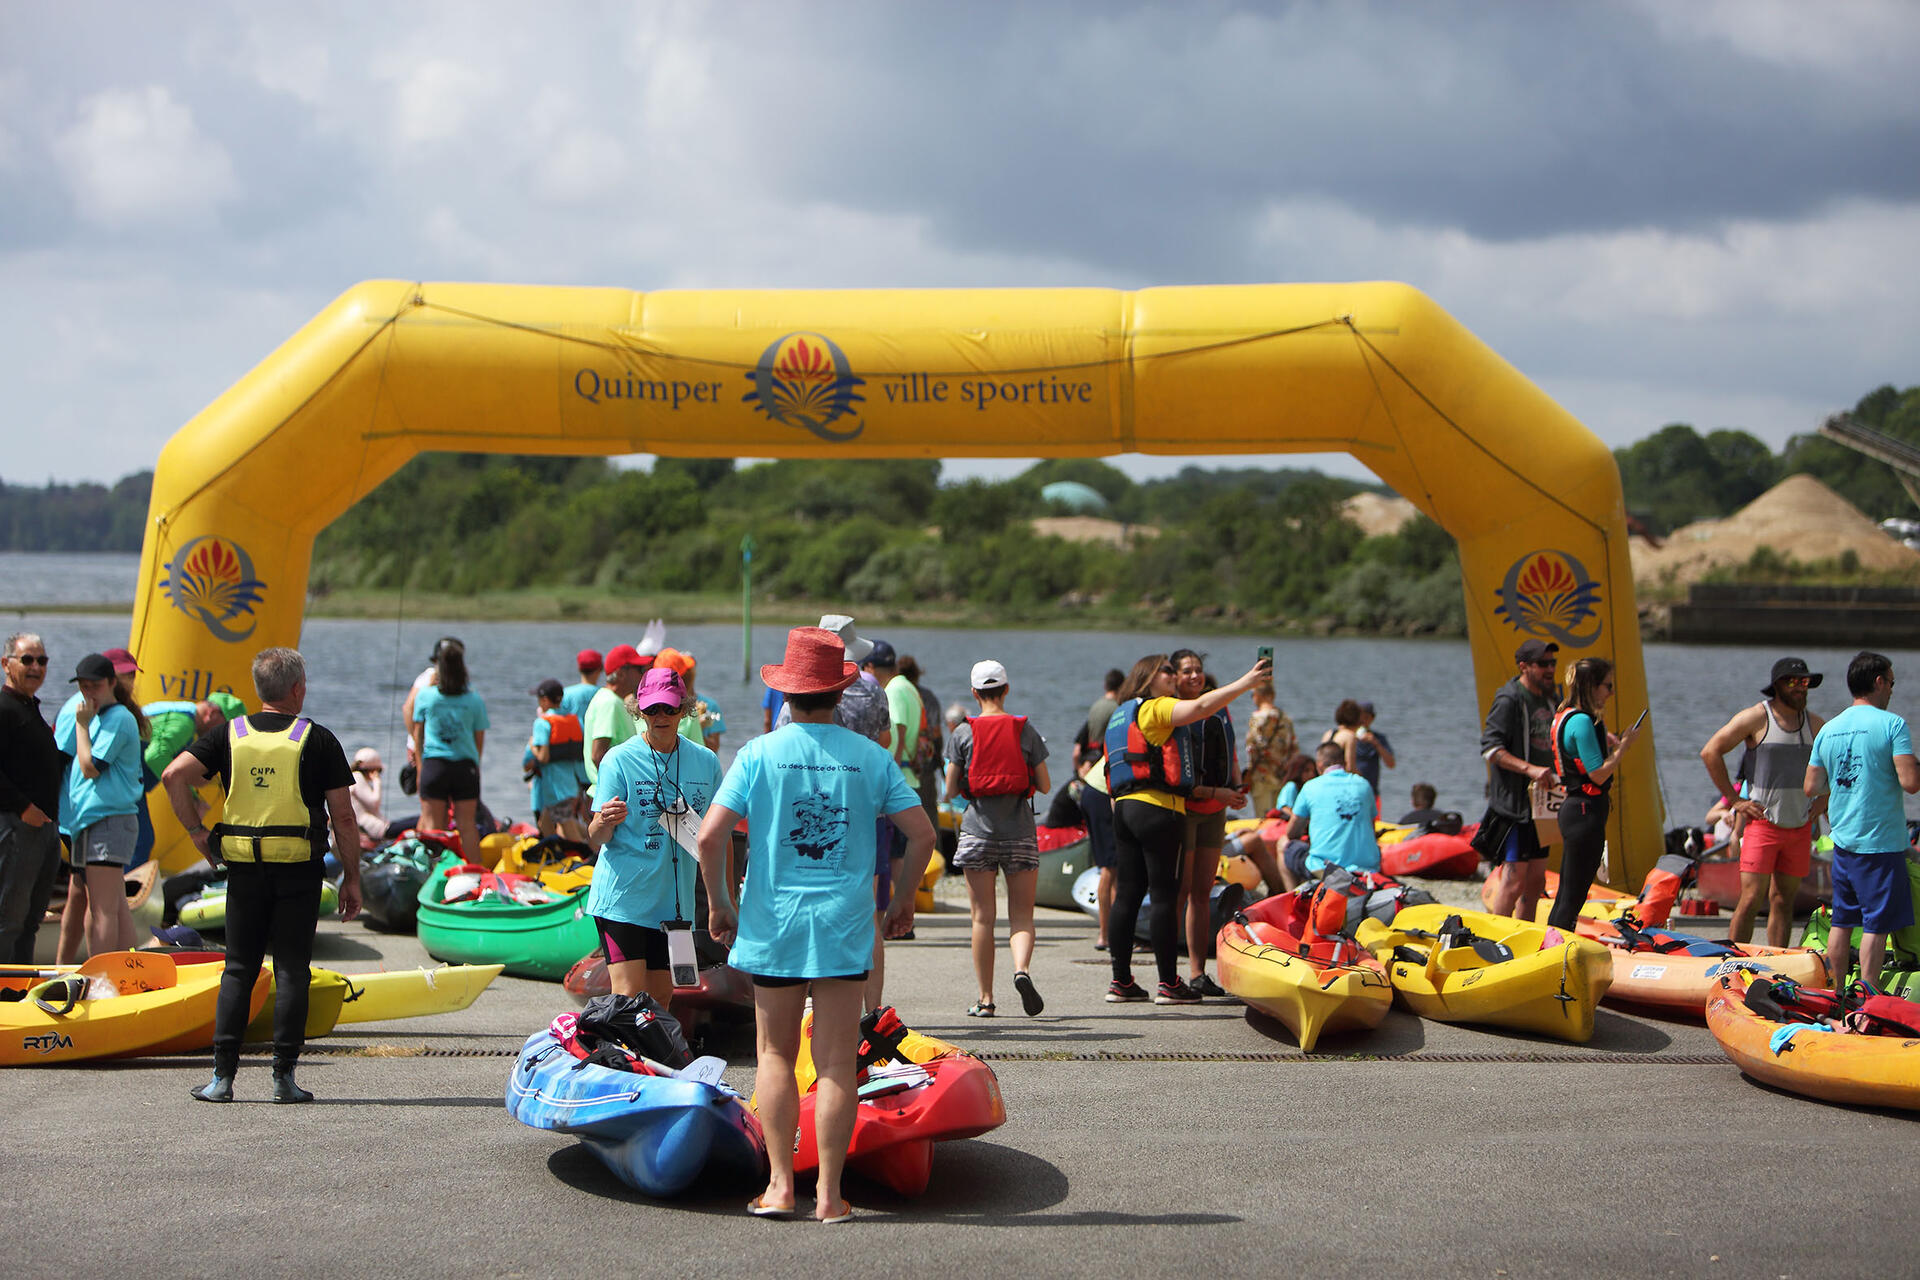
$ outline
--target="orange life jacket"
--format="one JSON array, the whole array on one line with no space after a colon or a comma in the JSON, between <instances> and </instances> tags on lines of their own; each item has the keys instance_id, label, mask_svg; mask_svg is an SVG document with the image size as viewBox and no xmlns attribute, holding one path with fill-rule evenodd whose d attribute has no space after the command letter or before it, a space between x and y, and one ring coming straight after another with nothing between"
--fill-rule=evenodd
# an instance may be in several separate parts
<instances>
[{"instance_id":1,"label":"orange life jacket","mask_svg":"<svg viewBox=\"0 0 1920 1280\"><path fill-rule=\"evenodd\" d=\"M1568 788L1590 796L1604 795L1610 789L1612 778L1605 783L1595 783L1577 752L1563 750L1563 732L1567 719L1579 709L1569 706L1560 709L1553 719L1551 733L1555 773ZM1596 718L1595 723L1596 732L1604 737L1605 727Z\"/></svg>"},{"instance_id":2,"label":"orange life jacket","mask_svg":"<svg viewBox=\"0 0 1920 1280\"><path fill-rule=\"evenodd\" d=\"M549 726L548 757L550 763L580 761L584 759L584 737L581 724L577 716L562 712L540 712L540 718Z\"/></svg>"}]
</instances>

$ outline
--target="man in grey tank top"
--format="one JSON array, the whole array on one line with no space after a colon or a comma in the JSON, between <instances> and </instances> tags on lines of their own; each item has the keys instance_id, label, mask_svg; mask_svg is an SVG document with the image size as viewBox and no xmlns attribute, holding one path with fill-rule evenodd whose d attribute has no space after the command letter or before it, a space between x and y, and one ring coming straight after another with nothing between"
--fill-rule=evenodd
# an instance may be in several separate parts
<instances>
[{"instance_id":1,"label":"man in grey tank top","mask_svg":"<svg viewBox=\"0 0 1920 1280\"><path fill-rule=\"evenodd\" d=\"M1768 946L1788 946L1798 884L1810 871L1814 820L1823 814L1827 800L1810 801L1802 787L1813 744L1824 720L1807 709L1808 691L1821 685L1823 674L1811 672L1803 659L1788 656L1774 663L1764 700L1739 712L1703 746L1700 756L1719 794L1733 800L1734 815L1745 820L1738 838L1742 890L1730 924L1730 939L1737 943L1749 942L1762 894L1768 899ZM1747 796L1740 797L1727 771L1726 753L1743 744L1752 752Z\"/></svg>"}]
</instances>

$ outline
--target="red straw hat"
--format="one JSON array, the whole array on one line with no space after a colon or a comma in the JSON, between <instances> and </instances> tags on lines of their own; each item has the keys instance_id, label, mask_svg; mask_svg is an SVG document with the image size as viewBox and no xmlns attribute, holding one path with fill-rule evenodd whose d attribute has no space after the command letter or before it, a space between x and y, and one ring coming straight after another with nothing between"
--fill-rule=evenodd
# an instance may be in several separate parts
<instances>
[{"instance_id":1,"label":"red straw hat","mask_svg":"<svg viewBox=\"0 0 1920 1280\"><path fill-rule=\"evenodd\" d=\"M762 665L761 677L766 686L787 694L808 694L834 692L845 689L860 677L857 664L845 660L845 645L839 634L817 627L798 627L790 629L784 663Z\"/></svg>"}]
</instances>

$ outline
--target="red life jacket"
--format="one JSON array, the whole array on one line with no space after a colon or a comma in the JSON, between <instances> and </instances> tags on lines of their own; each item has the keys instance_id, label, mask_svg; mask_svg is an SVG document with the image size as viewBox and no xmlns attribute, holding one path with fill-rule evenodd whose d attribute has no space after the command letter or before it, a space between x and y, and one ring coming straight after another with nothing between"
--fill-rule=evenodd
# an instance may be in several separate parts
<instances>
[{"instance_id":1,"label":"red life jacket","mask_svg":"<svg viewBox=\"0 0 1920 1280\"><path fill-rule=\"evenodd\" d=\"M1176 727L1165 743L1156 747L1147 740L1138 723L1138 717L1143 698L1133 698L1119 706L1109 721L1105 742L1107 775L1111 797L1116 800L1133 791L1151 789L1182 796L1193 790L1194 778L1191 742L1185 726Z\"/></svg>"},{"instance_id":2,"label":"red life jacket","mask_svg":"<svg viewBox=\"0 0 1920 1280\"><path fill-rule=\"evenodd\" d=\"M561 712L541 712L540 717L549 727L548 753L550 763L580 761L584 759L584 739L582 727L577 716Z\"/></svg>"},{"instance_id":3,"label":"red life jacket","mask_svg":"<svg viewBox=\"0 0 1920 1280\"><path fill-rule=\"evenodd\" d=\"M1030 769L1020 746L1027 720L1024 716L998 715L967 718L966 722L973 732L973 743L961 791L968 798L1009 795L1030 796L1034 789Z\"/></svg>"},{"instance_id":4,"label":"red life jacket","mask_svg":"<svg viewBox=\"0 0 1920 1280\"><path fill-rule=\"evenodd\" d=\"M1576 752L1563 750L1562 737L1566 720L1579 709L1567 705L1558 711L1552 723L1551 734L1555 773L1569 790L1592 796L1602 796L1610 789L1612 778L1605 783L1597 783L1593 781L1584 763ZM1604 740L1605 728L1596 718L1595 723L1596 733Z\"/></svg>"}]
</instances>

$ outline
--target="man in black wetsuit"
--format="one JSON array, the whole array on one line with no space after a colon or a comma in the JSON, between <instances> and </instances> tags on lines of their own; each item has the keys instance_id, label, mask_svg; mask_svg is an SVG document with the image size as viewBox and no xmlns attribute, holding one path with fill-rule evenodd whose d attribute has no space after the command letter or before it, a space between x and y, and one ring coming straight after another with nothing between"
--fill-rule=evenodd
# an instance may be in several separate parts
<instances>
[{"instance_id":1,"label":"man in black wetsuit","mask_svg":"<svg viewBox=\"0 0 1920 1280\"><path fill-rule=\"evenodd\" d=\"M174 810L199 852L228 873L227 960L216 1010L213 1079L191 1095L207 1102L230 1102L254 984L265 954L273 954L277 989L274 1013L274 1102L307 1103L314 1096L295 1083L294 1070L304 1043L312 955L329 827L343 868L339 892L341 920L351 921L360 910L359 841L351 799L352 773L336 736L301 715L307 690L303 659L295 649L269 647L255 657L251 673L263 708L201 736L168 766L161 780ZM202 825L193 805L193 791L216 775L228 794L222 820L210 831Z\"/></svg>"}]
</instances>

